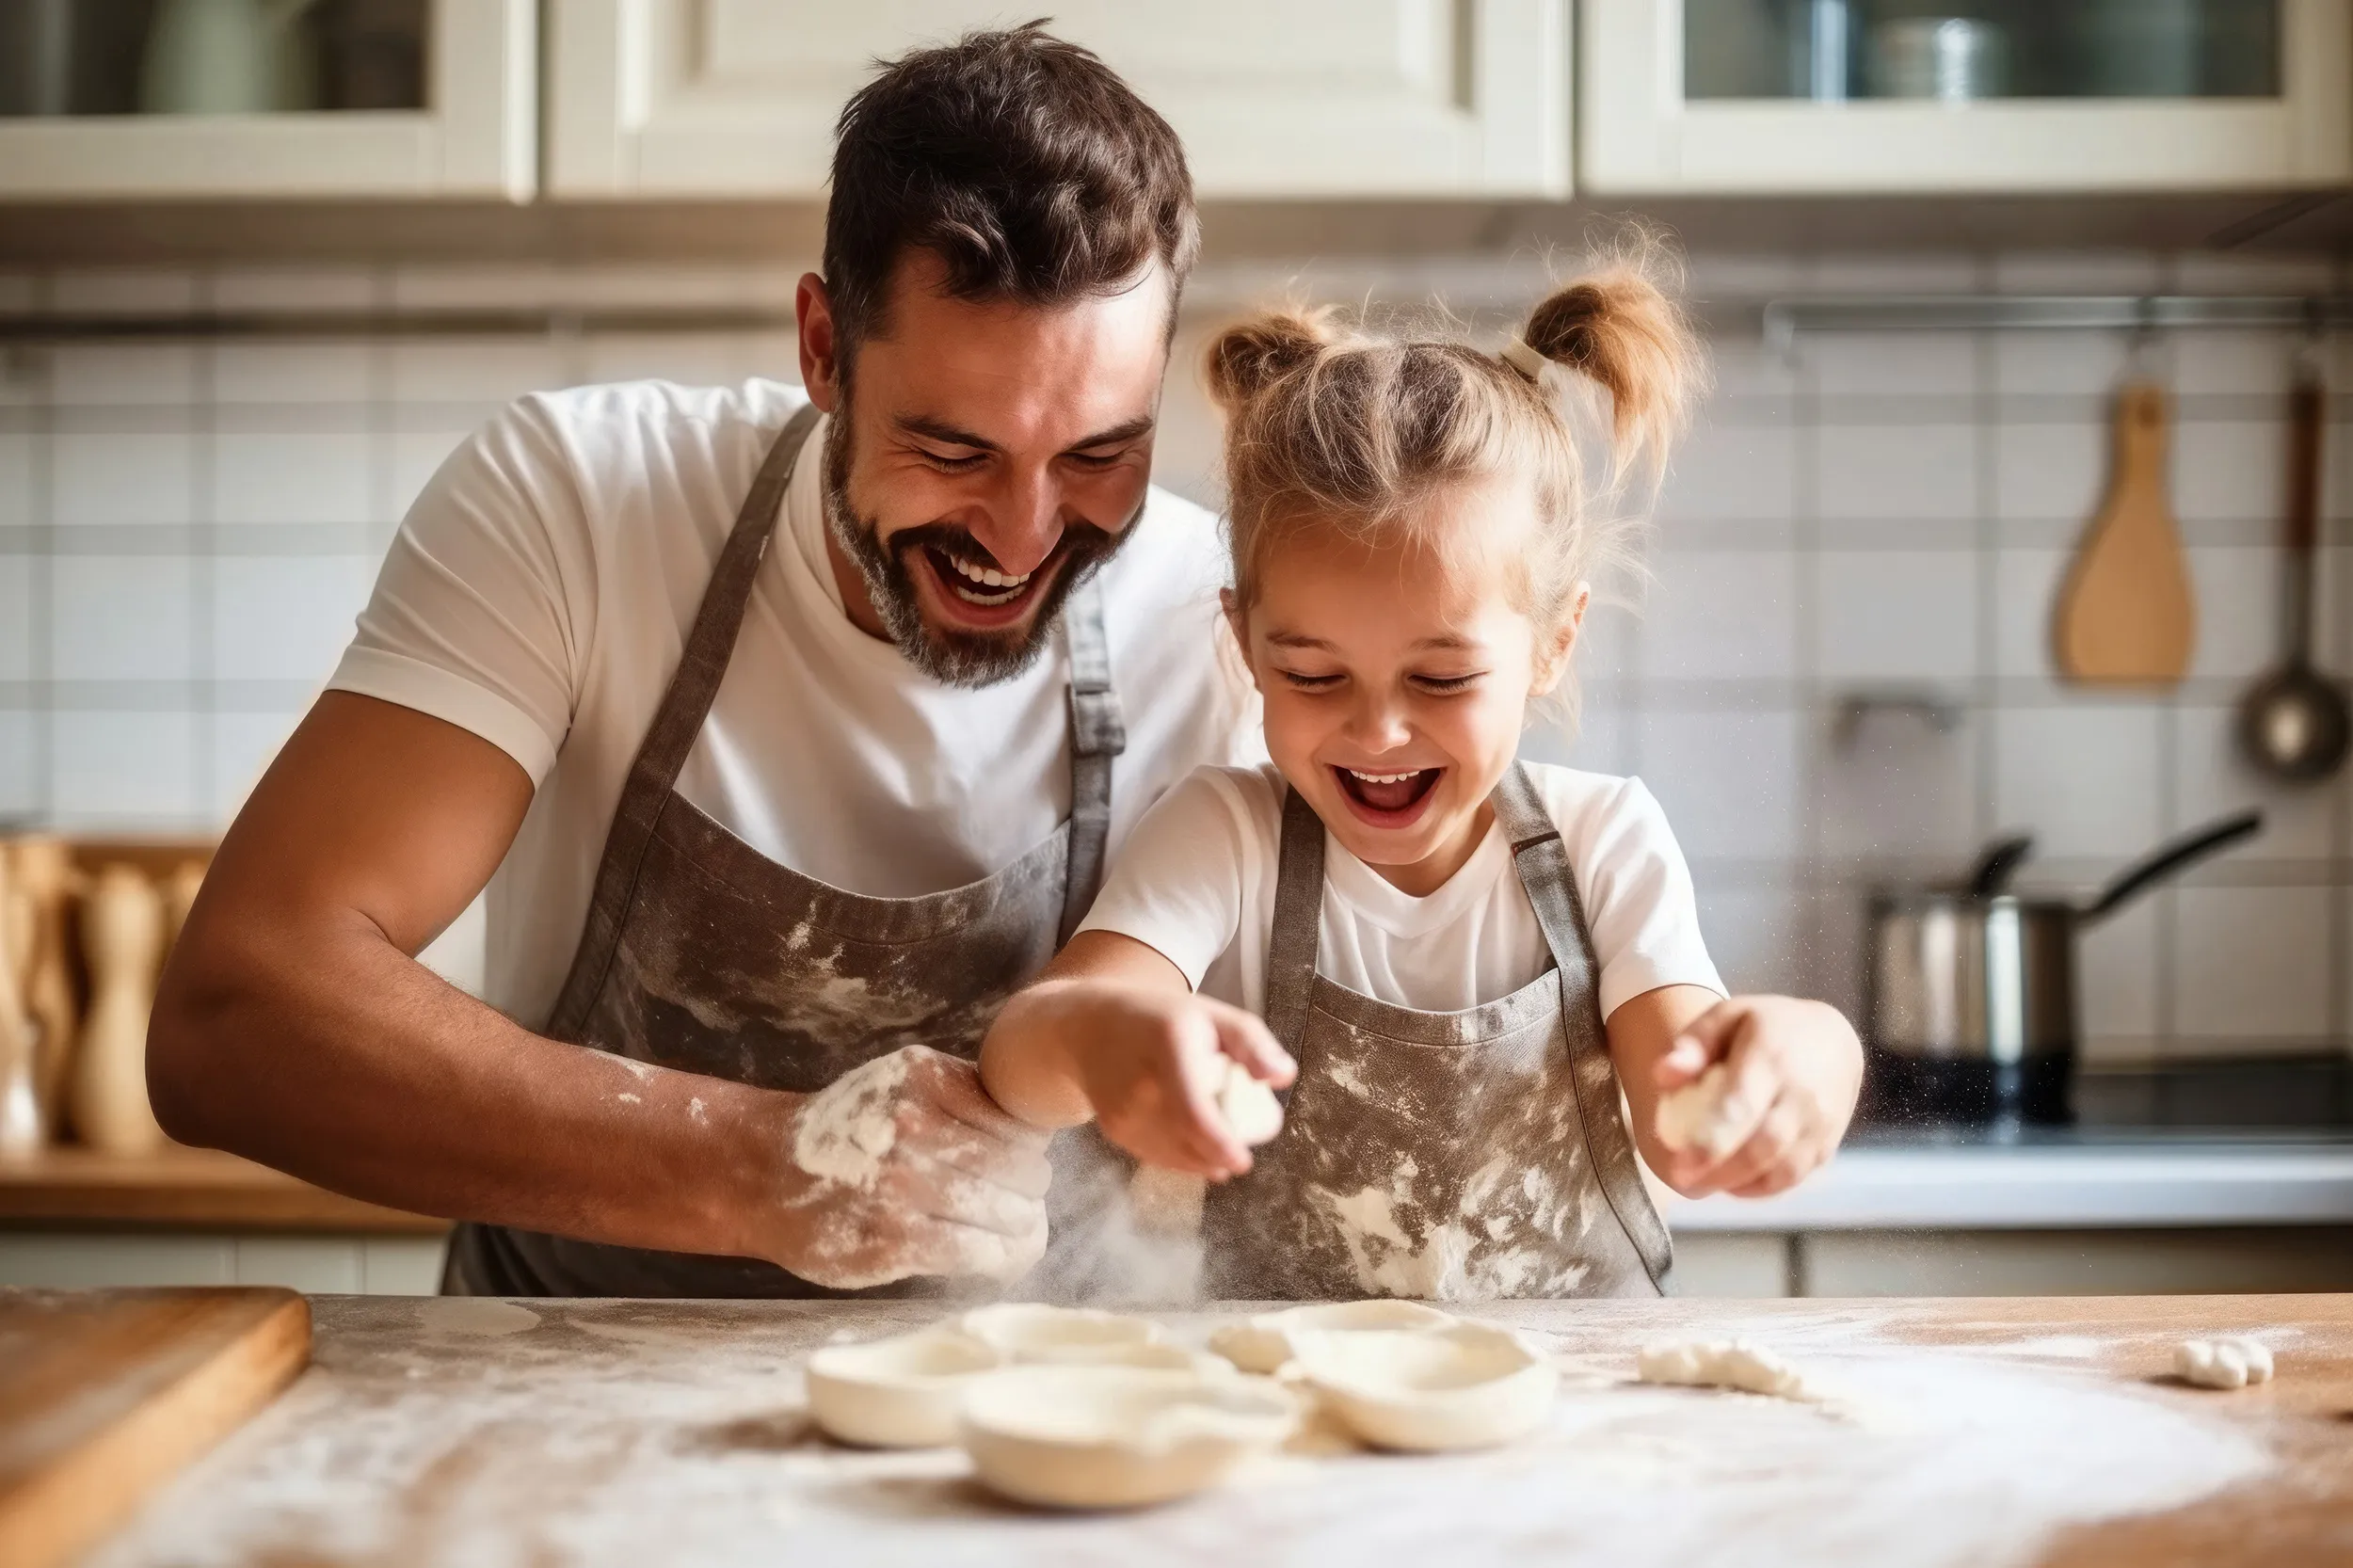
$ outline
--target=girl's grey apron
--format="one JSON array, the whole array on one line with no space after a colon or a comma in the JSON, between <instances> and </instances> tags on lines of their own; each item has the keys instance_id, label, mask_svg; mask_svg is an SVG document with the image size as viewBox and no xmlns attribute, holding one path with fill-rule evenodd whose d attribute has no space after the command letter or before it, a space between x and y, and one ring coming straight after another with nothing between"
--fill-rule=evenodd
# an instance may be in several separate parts
<instances>
[{"instance_id":1,"label":"girl's grey apron","mask_svg":"<svg viewBox=\"0 0 2353 1568\"><path fill-rule=\"evenodd\" d=\"M850 894L766 858L679 795L673 787L721 684L796 460L820 416L812 407L792 417L770 449L715 566L675 674L628 776L599 868L584 932L546 1032L554 1037L653 1064L791 1092L814 1093L854 1067L914 1043L970 1058L1000 1004L1043 967L1096 893L1109 826L1112 759L1124 747L1124 730L1111 681L1099 592L1090 583L1069 595L1063 618L1070 672L1072 780L1070 819L1049 838L986 879L933 895L891 900ZM651 1252L471 1223L456 1228L444 1289L467 1294L708 1297L930 1294L945 1288L939 1279L904 1281L866 1292L831 1291L763 1261Z\"/></svg>"},{"instance_id":2,"label":"girl's grey apron","mask_svg":"<svg viewBox=\"0 0 2353 1568\"><path fill-rule=\"evenodd\" d=\"M1643 1185L1606 1043L1593 948L1564 845L1526 774L1516 763L1500 782L1492 800L1556 967L1501 1000L1457 1012L1426 1012L1378 1001L1316 974L1323 881L1324 826L1295 791L1286 798L1268 969L1267 1022L1301 1068L1280 1136L1258 1151L1251 1173L1209 1190L1202 1232L1212 1295L1227 1299L1336 1299L1368 1294L1461 1300L1664 1293L1672 1257L1671 1240Z\"/></svg>"}]
</instances>

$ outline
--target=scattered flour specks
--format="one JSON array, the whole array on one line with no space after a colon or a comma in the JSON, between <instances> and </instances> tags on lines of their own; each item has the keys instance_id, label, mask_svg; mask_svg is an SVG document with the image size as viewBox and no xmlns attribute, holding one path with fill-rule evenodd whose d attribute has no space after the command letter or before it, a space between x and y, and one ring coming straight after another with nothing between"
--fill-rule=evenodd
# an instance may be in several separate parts
<instances>
[{"instance_id":1,"label":"scattered flour specks","mask_svg":"<svg viewBox=\"0 0 2353 1568\"><path fill-rule=\"evenodd\" d=\"M896 1094L907 1072L907 1058L895 1052L861 1065L835 1080L809 1101L798 1118L792 1149L795 1163L813 1176L862 1190L872 1186L897 1140L893 1110Z\"/></svg>"},{"instance_id":2,"label":"scattered flour specks","mask_svg":"<svg viewBox=\"0 0 2353 1568\"><path fill-rule=\"evenodd\" d=\"M321 1299L319 1364L276 1405L179 1479L91 1560L93 1568L220 1568L257 1561L474 1564L526 1562L622 1568L674 1561L770 1568L780 1562L921 1562L925 1568L1020 1568L1095 1561L1160 1568L1231 1560L1241 1542L1253 1564L1404 1568L1484 1560L1645 1568L2003 1568L2033 1560L2055 1530L2186 1504L2264 1472L2270 1461L2247 1430L2149 1388L2078 1368L1893 1346L1836 1312L1705 1325L1707 1334L1753 1333L1783 1348L1816 1342L1825 1371L1906 1421L1890 1429L1828 1418L1813 1408L1743 1396L1615 1384L1564 1393L1548 1427L1523 1443L1489 1453L1411 1460L1314 1449L1283 1453L1225 1490L1166 1510L1082 1517L1027 1514L987 1501L952 1448L894 1455L835 1448L808 1436L798 1368L806 1353L842 1329L865 1337L919 1327L940 1310L916 1304L540 1304L532 1333L462 1336L417 1331L446 1313L511 1304ZM1598 1303L1510 1309L1592 1359L1631 1363L1635 1340L1585 1315Z\"/></svg>"}]
</instances>

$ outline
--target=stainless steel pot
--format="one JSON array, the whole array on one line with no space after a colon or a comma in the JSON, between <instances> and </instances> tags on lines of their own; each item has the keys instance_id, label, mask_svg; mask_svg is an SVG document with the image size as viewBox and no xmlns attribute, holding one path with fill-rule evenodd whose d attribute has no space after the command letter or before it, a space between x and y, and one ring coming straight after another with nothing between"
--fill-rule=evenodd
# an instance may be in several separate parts
<instances>
[{"instance_id":1,"label":"stainless steel pot","mask_svg":"<svg viewBox=\"0 0 2353 1568\"><path fill-rule=\"evenodd\" d=\"M2168 842L2120 874L2087 904L2014 896L2006 890L2010 875L2032 850L2031 837L2009 838L1988 847L1967 883L1956 888L1876 894L1869 908L1863 1032L1868 1055L1864 1115L1877 1121L1980 1121L2011 1117L2029 1122L2065 1122L2078 1030L2074 944L2079 928L2105 918L2156 883L2260 831L2261 813L2248 810Z\"/></svg>"}]
</instances>

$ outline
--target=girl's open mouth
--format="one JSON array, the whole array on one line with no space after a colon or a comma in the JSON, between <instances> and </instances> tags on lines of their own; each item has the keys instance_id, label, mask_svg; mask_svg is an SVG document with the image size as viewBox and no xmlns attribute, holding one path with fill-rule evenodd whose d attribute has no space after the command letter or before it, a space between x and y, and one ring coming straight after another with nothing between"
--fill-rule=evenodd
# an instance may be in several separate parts
<instances>
[{"instance_id":1,"label":"girl's open mouth","mask_svg":"<svg viewBox=\"0 0 2353 1568\"><path fill-rule=\"evenodd\" d=\"M1386 774L1335 766L1330 768L1353 811L1368 824L1390 829L1410 826L1424 811L1445 770L1439 767Z\"/></svg>"}]
</instances>

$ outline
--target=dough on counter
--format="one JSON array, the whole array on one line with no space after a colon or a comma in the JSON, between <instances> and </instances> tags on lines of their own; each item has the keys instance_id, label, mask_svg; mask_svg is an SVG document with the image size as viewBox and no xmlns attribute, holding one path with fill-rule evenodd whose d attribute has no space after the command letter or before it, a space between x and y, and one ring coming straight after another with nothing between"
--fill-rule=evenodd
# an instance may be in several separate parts
<instances>
[{"instance_id":1,"label":"dough on counter","mask_svg":"<svg viewBox=\"0 0 2353 1568\"><path fill-rule=\"evenodd\" d=\"M1764 1345L1737 1337L1722 1339L1693 1339L1659 1342L1642 1348L1637 1360L1640 1380L1661 1384L1719 1387L1805 1402L1820 1402L1828 1397L1825 1390L1795 1365Z\"/></svg>"},{"instance_id":2,"label":"dough on counter","mask_svg":"<svg viewBox=\"0 0 2353 1568\"><path fill-rule=\"evenodd\" d=\"M1246 1145L1258 1145L1270 1142L1278 1134L1283 1124L1283 1110L1273 1092L1249 1073L1239 1062L1226 1058L1226 1076L1218 1096L1219 1112L1239 1140Z\"/></svg>"},{"instance_id":3,"label":"dough on counter","mask_svg":"<svg viewBox=\"0 0 2353 1568\"><path fill-rule=\"evenodd\" d=\"M1715 1160L1734 1151L1750 1135L1760 1115L1759 1109L1734 1096L1734 1078L1726 1063L1719 1062L1708 1068L1698 1080L1663 1096L1658 1108L1658 1133L1669 1147L1678 1150L1696 1149Z\"/></svg>"},{"instance_id":4,"label":"dough on counter","mask_svg":"<svg viewBox=\"0 0 2353 1568\"><path fill-rule=\"evenodd\" d=\"M2177 1347L2174 1367L2180 1379L2196 1386L2217 1389L2234 1389L2272 1380L2274 1362L2267 1346L2249 1337L2222 1337L2215 1340L2185 1340Z\"/></svg>"}]
</instances>

